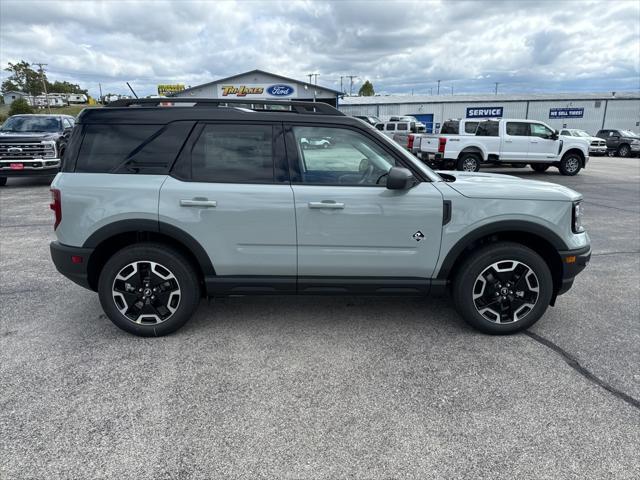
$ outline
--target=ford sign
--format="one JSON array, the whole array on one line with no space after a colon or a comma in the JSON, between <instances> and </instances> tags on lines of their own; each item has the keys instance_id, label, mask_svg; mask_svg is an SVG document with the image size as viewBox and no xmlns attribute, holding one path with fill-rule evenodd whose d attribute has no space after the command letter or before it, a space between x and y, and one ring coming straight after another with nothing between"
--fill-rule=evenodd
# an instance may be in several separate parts
<instances>
[{"instance_id":1,"label":"ford sign","mask_svg":"<svg viewBox=\"0 0 640 480\"><path fill-rule=\"evenodd\" d=\"M277 84L268 87L266 92L270 95L275 96L291 96L294 92L294 88L291 86L283 84Z\"/></svg>"}]
</instances>

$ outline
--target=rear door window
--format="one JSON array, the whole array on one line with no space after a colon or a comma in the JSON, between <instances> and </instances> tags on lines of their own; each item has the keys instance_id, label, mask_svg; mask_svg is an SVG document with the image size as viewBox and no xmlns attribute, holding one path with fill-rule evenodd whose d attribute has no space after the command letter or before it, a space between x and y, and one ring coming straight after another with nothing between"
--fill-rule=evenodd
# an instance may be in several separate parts
<instances>
[{"instance_id":1,"label":"rear door window","mask_svg":"<svg viewBox=\"0 0 640 480\"><path fill-rule=\"evenodd\" d=\"M408 124L406 123L398 123L397 126L397 130L407 131L408 129Z\"/></svg>"},{"instance_id":2,"label":"rear door window","mask_svg":"<svg viewBox=\"0 0 640 480\"><path fill-rule=\"evenodd\" d=\"M479 124L476 131L475 136L484 136L499 137L499 123L495 121L487 121Z\"/></svg>"},{"instance_id":3,"label":"rear door window","mask_svg":"<svg viewBox=\"0 0 640 480\"><path fill-rule=\"evenodd\" d=\"M396 125L391 123L386 125L385 130L390 131L395 131Z\"/></svg>"},{"instance_id":4,"label":"rear door window","mask_svg":"<svg viewBox=\"0 0 640 480\"><path fill-rule=\"evenodd\" d=\"M440 132L440 134L459 134L459 122L457 121L446 121L442 126Z\"/></svg>"},{"instance_id":5,"label":"rear door window","mask_svg":"<svg viewBox=\"0 0 640 480\"><path fill-rule=\"evenodd\" d=\"M246 124L232 125L206 124L203 129L191 152L191 177L193 181L224 183L274 183L273 127L269 125L258 125Z\"/></svg>"},{"instance_id":6,"label":"rear door window","mask_svg":"<svg viewBox=\"0 0 640 480\"><path fill-rule=\"evenodd\" d=\"M507 135L514 136L530 136L529 124L522 122L507 122L506 131Z\"/></svg>"}]
</instances>

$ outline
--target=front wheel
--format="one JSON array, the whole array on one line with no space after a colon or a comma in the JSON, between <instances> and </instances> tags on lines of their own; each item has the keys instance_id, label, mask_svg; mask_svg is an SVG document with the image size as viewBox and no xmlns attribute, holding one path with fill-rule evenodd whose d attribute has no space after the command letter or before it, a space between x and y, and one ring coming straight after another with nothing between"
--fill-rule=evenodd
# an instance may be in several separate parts
<instances>
[{"instance_id":1,"label":"front wheel","mask_svg":"<svg viewBox=\"0 0 640 480\"><path fill-rule=\"evenodd\" d=\"M569 153L564 156L560 162L559 166L559 170L562 175L571 176L575 176L581 169L581 159L578 155L573 153Z\"/></svg>"},{"instance_id":2,"label":"front wheel","mask_svg":"<svg viewBox=\"0 0 640 480\"><path fill-rule=\"evenodd\" d=\"M619 157L625 157L625 158L630 156L630 148L628 145L624 144L619 147L617 152Z\"/></svg>"},{"instance_id":3,"label":"front wheel","mask_svg":"<svg viewBox=\"0 0 640 480\"><path fill-rule=\"evenodd\" d=\"M533 164L531 164L531 168L535 171L541 173L546 171L550 166L549 164L535 163Z\"/></svg>"},{"instance_id":4,"label":"front wheel","mask_svg":"<svg viewBox=\"0 0 640 480\"><path fill-rule=\"evenodd\" d=\"M486 246L475 252L463 263L453 282L453 298L456 309L466 322L480 331L490 334L508 334L520 331L533 325L546 311L553 294L553 282L550 270L545 261L534 251L522 245L509 242L501 242Z\"/></svg>"},{"instance_id":5,"label":"front wheel","mask_svg":"<svg viewBox=\"0 0 640 480\"><path fill-rule=\"evenodd\" d=\"M100 301L104 311L114 324L125 331L140 336L161 336L174 332L186 323L196 308L200 299L200 290L197 276L190 262L181 254L168 246L152 243L144 243L126 247L116 253L106 262L99 276L98 291Z\"/></svg>"},{"instance_id":6,"label":"front wheel","mask_svg":"<svg viewBox=\"0 0 640 480\"><path fill-rule=\"evenodd\" d=\"M458 159L457 166L457 170L461 171L472 172L478 172L480 168L480 158L478 154L472 153L465 153Z\"/></svg>"}]
</instances>

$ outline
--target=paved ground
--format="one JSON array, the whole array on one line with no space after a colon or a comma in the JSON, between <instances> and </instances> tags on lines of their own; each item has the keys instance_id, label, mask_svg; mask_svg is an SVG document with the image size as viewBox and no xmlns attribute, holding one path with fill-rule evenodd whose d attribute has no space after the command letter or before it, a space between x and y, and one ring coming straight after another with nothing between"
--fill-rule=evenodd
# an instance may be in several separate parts
<instances>
[{"instance_id":1,"label":"paved ground","mask_svg":"<svg viewBox=\"0 0 640 480\"><path fill-rule=\"evenodd\" d=\"M640 478L640 409L632 404L640 398L640 159L594 158L586 171L574 178L561 177L555 170L541 176L525 169L504 172L570 185L586 195L586 221L595 251L592 263L569 292L532 330L540 341L525 334L508 337L487 337L464 326L445 300L352 298L235 298L209 305L203 303L195 318L176 335L158 339L140 339L121 332L104 317L96 295L72 284L57 273L49 260L48 241L53 238L46 181L12 181L0 191L0 478L5 479L336 478L550 478ZM589 379L579 372L581 365L596 377ZM562 349L567 359L552 348Z\"/></svg>"}]
</instances>

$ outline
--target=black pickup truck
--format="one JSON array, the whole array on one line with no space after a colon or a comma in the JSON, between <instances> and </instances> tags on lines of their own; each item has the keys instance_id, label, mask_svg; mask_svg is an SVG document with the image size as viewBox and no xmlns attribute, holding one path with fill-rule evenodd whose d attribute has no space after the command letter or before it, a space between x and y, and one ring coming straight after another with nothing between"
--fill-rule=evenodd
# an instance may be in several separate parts
<instances>
[{"instance_id":1,"label":"black pickup truck","mask_svg":"<svg viewBox=\"0 0 640 480\"><path fill-rule=\"evenodd\" d=\"M605 139L607 143L607 149L609 153L622 157L636 156L640 154L640 136L633 132L628 130L612 129L602 129L596 135L597 137Z\"/></svg>"},{"instance_id":2,"label":"black pickup truck","mask_svg":"<svg viewBox=\"0 0 640 480\"><path fill-rule=\"evenodd\" d=\"M68 115L55 115L25 114L11 116L4 123L0 129L0 186L5 185L9 176L53 176L58 172L67 142L75 123L75 117Z\"/></svg>"}]
</instances>

